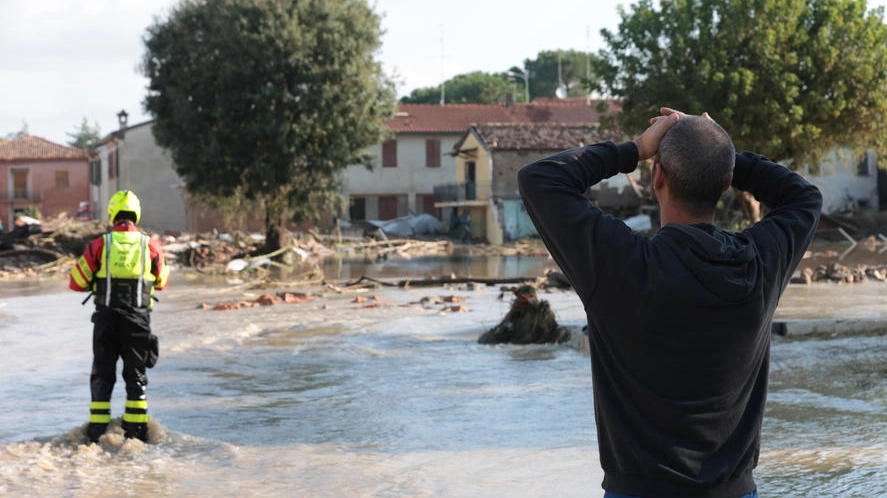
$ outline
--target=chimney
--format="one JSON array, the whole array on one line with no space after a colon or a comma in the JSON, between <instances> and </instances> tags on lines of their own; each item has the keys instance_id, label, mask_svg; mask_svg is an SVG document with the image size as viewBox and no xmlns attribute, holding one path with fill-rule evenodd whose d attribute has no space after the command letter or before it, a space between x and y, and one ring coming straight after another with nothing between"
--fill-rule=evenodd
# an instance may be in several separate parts
<instances>
[{"instance_id":1,"label":"chimney","mask_svg":"<svg viewBox=\"0 0 887 498\"><path fill-rule=\"evenodd\" d=\"M119 124L119 129L125 129L127 125L128 114L125 110L121 110L117 115Z\"/></svg>"},{"instance_id":2,"label":"chimney","mask_svg":"<svg viewBox=\"0 0 887 498\"><path fill-rule=\"evenodd\" d=\"M506 108L510 108L514 106L515 105L515 101L514 94L510 92L509 92L507 93L506 94L506 99L505 106Z\"/></svg>"}]
</instances>

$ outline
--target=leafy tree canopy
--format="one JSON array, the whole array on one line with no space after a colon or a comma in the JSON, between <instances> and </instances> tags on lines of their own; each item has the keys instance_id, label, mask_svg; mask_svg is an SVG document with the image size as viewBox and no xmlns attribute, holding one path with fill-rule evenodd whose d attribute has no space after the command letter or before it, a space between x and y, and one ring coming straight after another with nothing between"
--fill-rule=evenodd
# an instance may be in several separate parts
<instances>
[{"instance_id":1,"label":"leafy tree canopy","mask_svg":"<svg viewBox=\"0 0 887 498\"><path fill-rule=\"evenodd\" d=\"M530 102L537 97L555 98L558 86L562 83L567 97L585 97L588 93L588 88L597 85L598 79L592 75L591 69L598 56L570 49L569 51L544 51L539 53L536 59L525 59L523 68L514 66L501 73L474 72L458 75L444 82L444 95L446 103L500 104L506 102L506 94L512 94L517 102L524 102L528 93ZM441 102L441 86L414 89L409 96L401 99L402 103L431 103L436 104Z\"/></svg>"},{"instance_id":2,"label":"leafy tree canopy","mask_svg":"<svg viewBox=\"0 0 887 498\"><path fill-rule=\"evenodd\" d=\"M337 173L354 164L372 164L366 148L384 141L388 130L383 121L393 115L396 102L393 86L374 57L380 45L380 17L362 0L183 0L165 20L157 20L146 32L142 71L150 80L144 108L155 117L153 131L158 143L169 149L179 174L184 178L188 192L200 197L222 199L238 195L265 207L267 249L281 247L281 220L303 221L317 218L338 196Z\"/></svg>"},{"instance_id":3,"label":"leafy tree canopy","mask_svg":"<svg viewBox=\"0 0 887 498\"><path fill-rule=\"evenodd\" d=\"M562 84L567 97L586 97L589 92L589 88L597 84L597 79L592 71L592 64L597 62L597 56L584 52L572 50L544 51L538 53L536 59L525 59L524 64L526 69L529 73L529 80L530 92L533 98L540 97L555 98L557 89Z\"/></svg>"},{"instance_id":4,"label":"leafy tree canopy","mask_svg":"<svg viewBox=\"0 0 887 498\"><path fill-rule=\"evenodd\" d=\"M507 78L506 74L492 74L479 71L456 76L444 82L444 90L443 95L446 103L461 104L467 103L486 104L497 104L506 102L506 94L511 93L517 101L523 101L525 93L522 81L518 83ZM436 104L440 103L442 94L440 86L414 89L409 96L401 99L402 103L423 103Z\"/></svg>"},{"instance_id":5,"label":"leafy tree canopy","mask_svg":"<svg viewBox=\"0 0 887 498\"><path fill-rule=\"evenodd\" d=\"M624 98L620 125L629 132L642 130L661 105L696 114L707 111L731 133L737 148L755 150L777 160L793 160L793 164L812 163L836 146L859 148L882 143L887 113L887 27L883 22L883 8L867 12L865 0L641 0L627 9L619 7L621 21L617 32L601 31L608 48L601 51L597 71L602 77L602 88L614 97Z\"/></svg>"},{"instance_id":6,"label":"leafy tree canopy","mask_svg":"<svg viewBox=\"0 0 887 498\"><path fill-rule=\"evenodd\" d=\"M24 138L30 135L29 128L27 123L23 121L22 123L22 127L19 131L7 133L1 140L12 140Z\"/></svg>"},{"instance_id":7,"label":"leafy tree canopy","mask_svg":"<svg viewBox=\"0 0 887 498\"><path fill-rule=\"evenodd\" d=\"M87 118L84 117L79 127L73 132L68 132L67 134L70 138L68 145L79 148L86 148L91 145L96 143L101 139L100 128L97 122L91 127L89 126Z\"/></svg>"}]
</instances>

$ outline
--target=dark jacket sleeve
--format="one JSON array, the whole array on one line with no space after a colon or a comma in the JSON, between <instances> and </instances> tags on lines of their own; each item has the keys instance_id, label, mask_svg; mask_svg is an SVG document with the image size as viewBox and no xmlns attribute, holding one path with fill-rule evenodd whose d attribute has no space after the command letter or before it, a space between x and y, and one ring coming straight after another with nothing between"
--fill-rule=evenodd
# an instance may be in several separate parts
<instances>
[{"instance_id":1,"label":"dark jacket sleeve","mask_svg":"<svg viewBox=\"0 0 887 498\"><path fill-rule=\"evenodd\" d=\"M638 151L633 141L617 145L610 141L579 148L568 150L536 161L522 168L518 174L518 184L525 207L547 248L568 278L582 301L586 304L595 287L596 277L593 271L593 259L596 255L596 241L607 241L607 247L617 251L621 244L629 245L633 237L630 229L621 221L605 215L591 204L585 195L589 187L621 172L631 172L637 167Z\"/></svg>"},{"instance_id":2,"label":"dark jacket sleeve","mask_svg":"<svg viewBox=\"0 0 887 498\"><path fill-rule=\"evenodd\" d=\"M779 249L771 254L762 254L763 259L780 258L770 262L780 266L784 272L781 276L784 286L799 263L813 238L820 218L822 206L822 195L818 188L799 175L761 155L749 152L737 154L732 185L736 189L749 192L770 210L764 218L746 231L759 247L774 247Z\"/></svg>"}]
</instances>

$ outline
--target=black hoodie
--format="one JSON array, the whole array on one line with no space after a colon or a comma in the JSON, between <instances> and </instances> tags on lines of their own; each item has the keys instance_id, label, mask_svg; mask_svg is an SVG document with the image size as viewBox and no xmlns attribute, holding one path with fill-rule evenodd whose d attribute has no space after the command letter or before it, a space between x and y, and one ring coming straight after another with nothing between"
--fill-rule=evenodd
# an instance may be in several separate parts
<instances>
[{"instance_id":1,"label":"black hoodie","mask_svg":"<svg viewBox=\"0 0 887 498\"><path fill-rule=\"evenodd\" d=\"M620 172L633 171L639 155L633 141L618 145L608 142L570 150L529 164L519 171L519 186L525 206L549 251L572 283L587 312L599 451L604 474L603 487L608 491L651 498L680 496L734 498L755 490L752 469L757 465L767 385L771 321L780 296L813 237L821 209L821 193L800 176L762 156L746 152L736 156L733 187L750 192L771 210L763 220L741 233L726 233L709 224L666 224L652 239L634 233L622 222L599 211L584 196L589 187Z\"/></svg>"}]
</instances>

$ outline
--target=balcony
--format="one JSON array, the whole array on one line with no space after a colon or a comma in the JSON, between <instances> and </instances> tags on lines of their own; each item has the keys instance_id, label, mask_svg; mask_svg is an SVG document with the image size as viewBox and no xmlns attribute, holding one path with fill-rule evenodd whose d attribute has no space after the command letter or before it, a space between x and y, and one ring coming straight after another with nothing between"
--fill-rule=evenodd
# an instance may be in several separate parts
<instances>
[{"instance_id":1,"label":"balcony","mask_svg":"<svg viewBox=\"0 0 887 498\"><path fill-rule=\"evenodd\" d=\"M454 202L483 200L489 198L490 192L490 182L471 182L465 182L439 185L434 187L433 192L434 202Z\"/></svg>"},{"instance_id":2,"label":"balcony","mask_svg":"<svg viewBox=\"0 0 887 498\"><path fill-rule=\"evenodd\" d=\"M42 202L44 198L44 194L42 190L36 192L25 189L14 189L12 193L8 192L0 192L0 202L13 203L33 203Z\"/></svg>"}]
</instances>

